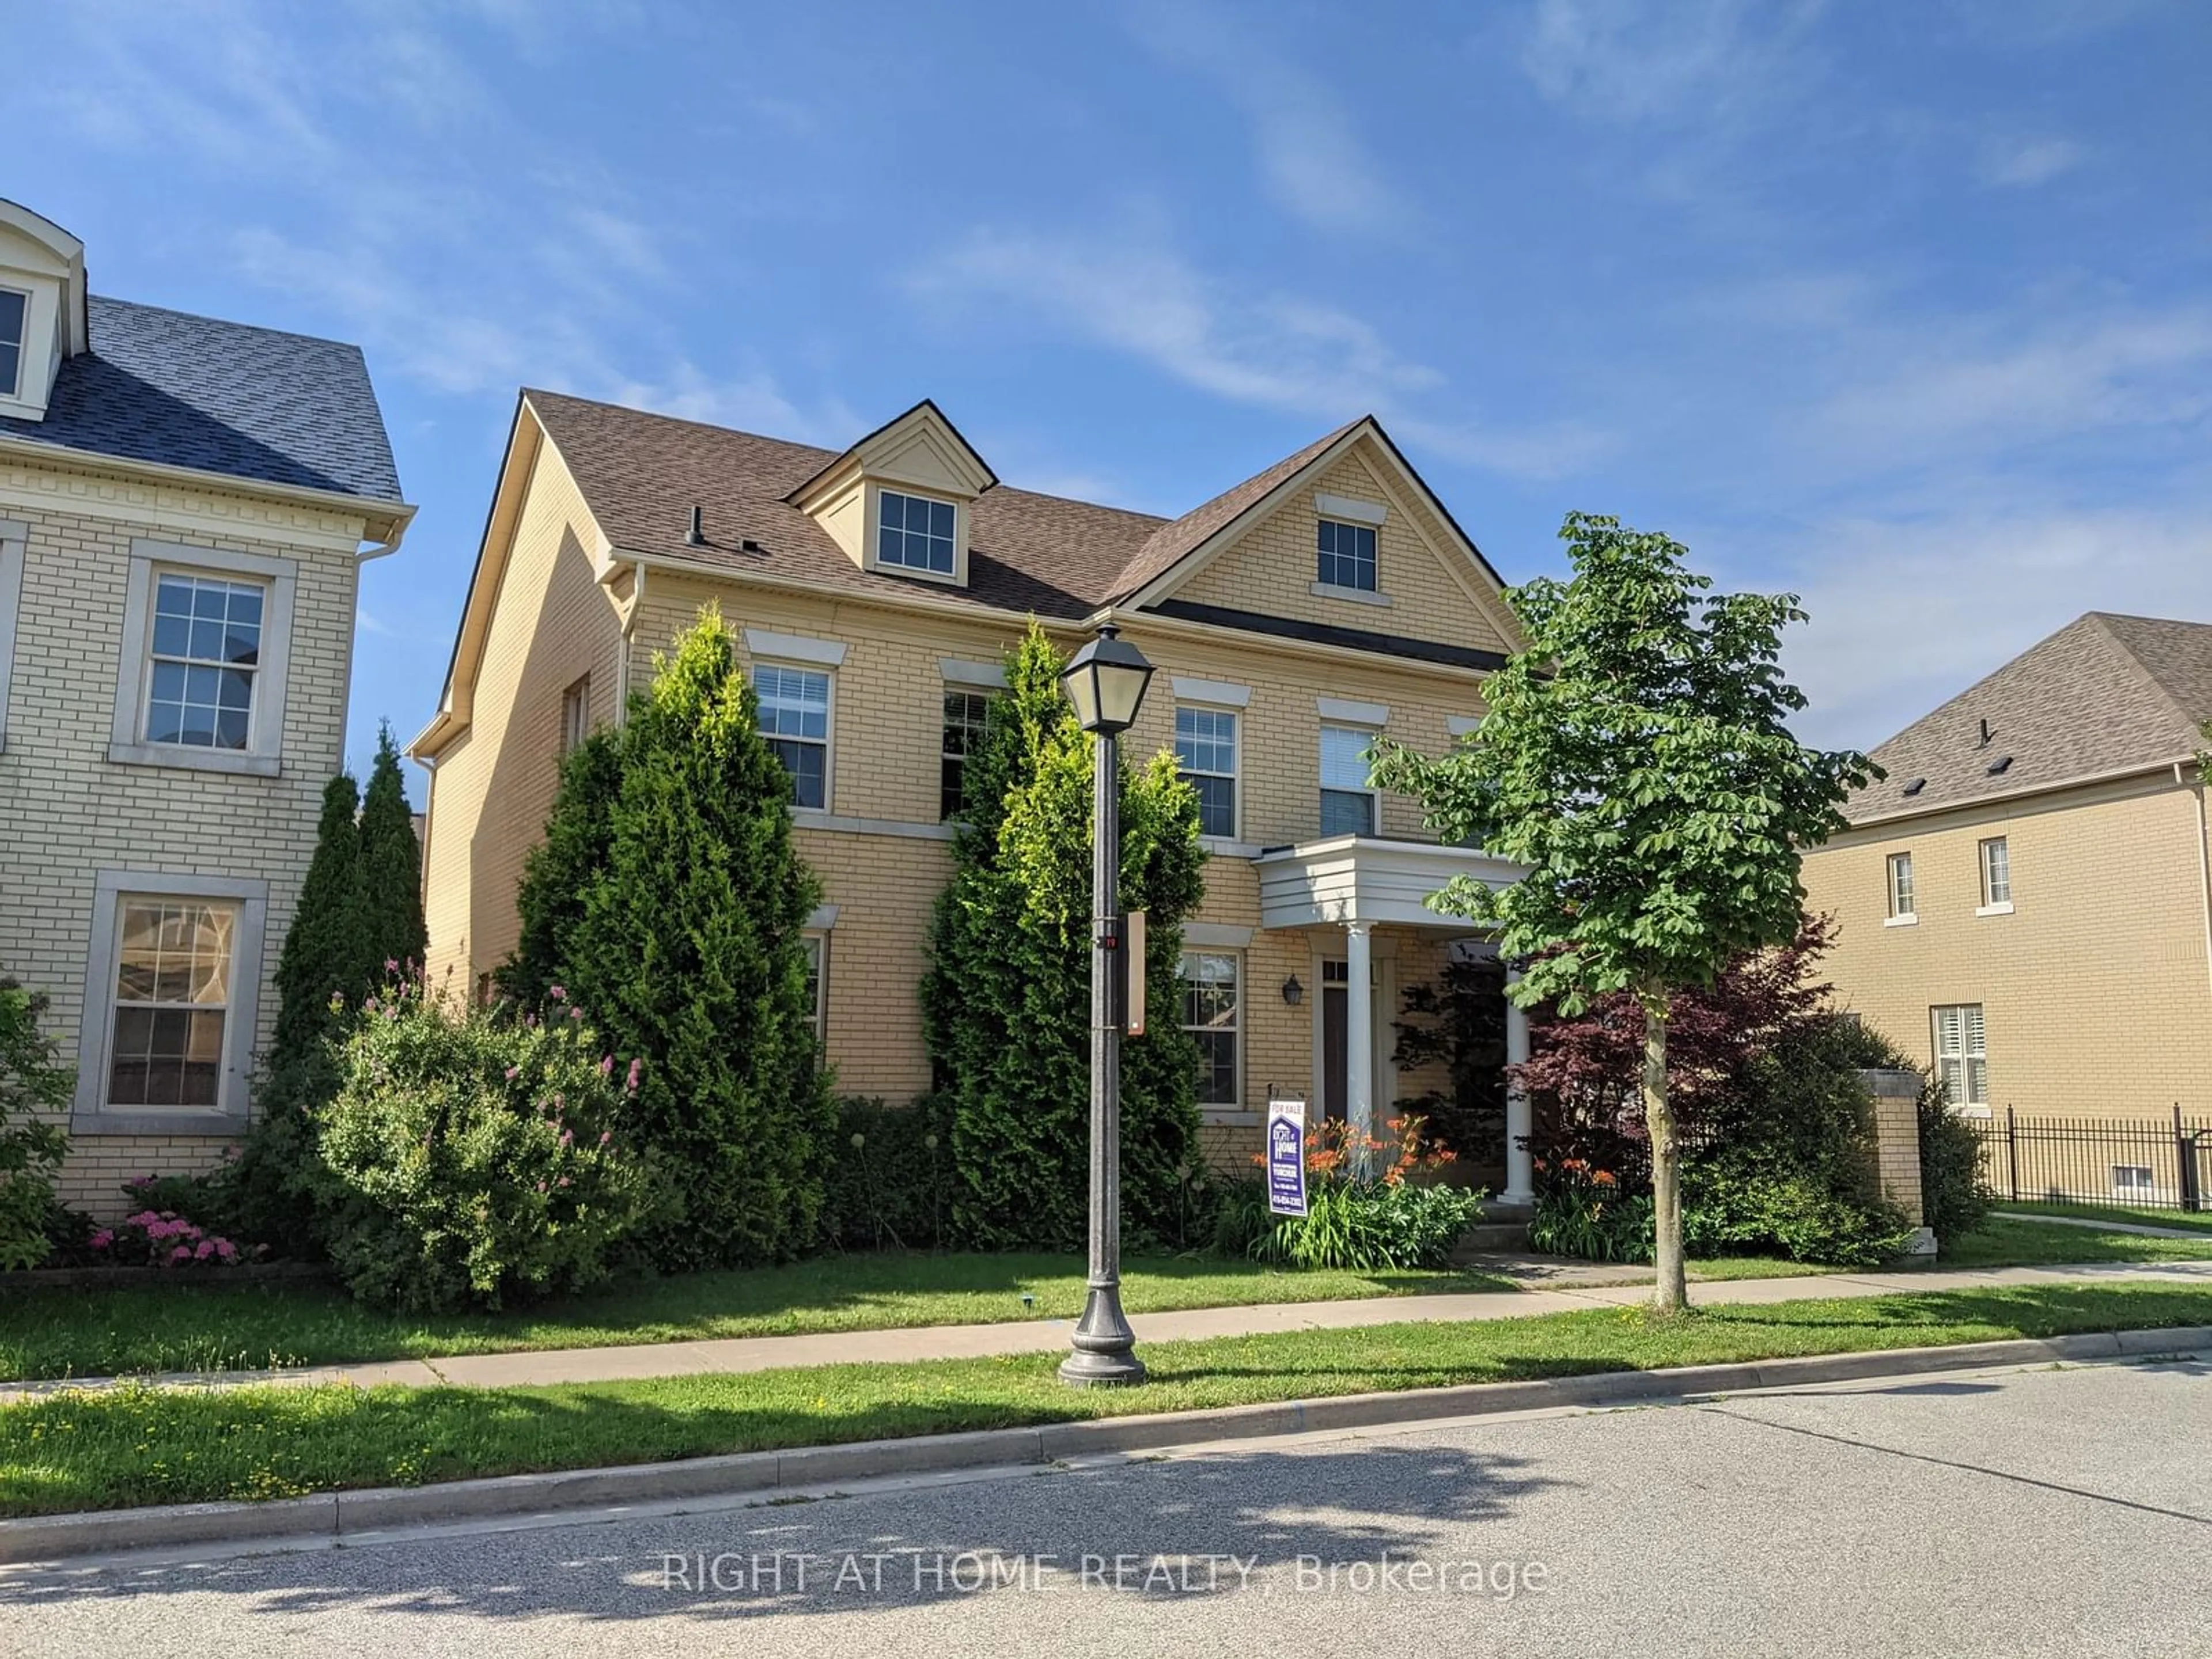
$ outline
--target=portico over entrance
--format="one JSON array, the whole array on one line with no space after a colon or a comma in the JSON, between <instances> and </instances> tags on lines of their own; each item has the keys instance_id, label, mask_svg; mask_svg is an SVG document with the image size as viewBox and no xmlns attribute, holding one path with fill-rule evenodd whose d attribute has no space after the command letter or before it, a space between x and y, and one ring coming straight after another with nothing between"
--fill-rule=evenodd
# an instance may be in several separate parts
<instances>
[{"instance_id":1,"label":"portico over entrance","mask_svg":"<svg viewBox=\"0 0 2212 1659\"><path fill-rule=\"evenodd\" d=\"M1378 972L1376 938L1413 933L1431 945L1448 941L1456 951L1495 956L1495 945L1468 923L1428 908L1426 900L1461 875L1500 889L1522 877L1522 867L1472 848L1346 835L1264 851L1255 860L1263 929L1304 931L1314 939L1319 967L1314 1010L1316 1117L1339 1106L1331 1096L1342 1090L1341 1113L1355 1131L1373 1134L1378 1094L1387 1105L1393 1084L1376 1037L1378 1024L1388 1029L1400 988L1394 972ZM1507 1092L1503 1202L1533 1202L1529 1104L1516 1090ZM1528 1059L1527 1016L1509 1000L1505 1005L1505 1048L1508 1065ZM1377 992L1384 1011L1378 1021Z\"/></svg>"}]
</instances>

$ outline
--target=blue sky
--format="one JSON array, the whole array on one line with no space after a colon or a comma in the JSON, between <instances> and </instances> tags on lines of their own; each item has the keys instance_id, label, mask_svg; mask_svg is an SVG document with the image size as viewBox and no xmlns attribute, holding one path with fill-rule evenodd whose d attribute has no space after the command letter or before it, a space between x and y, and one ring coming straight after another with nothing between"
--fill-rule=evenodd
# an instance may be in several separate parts
<instances>
[{"instance_id":1,"label":"blue sky","mask_svg":"<svg viewBox=\"0 0 2212 1659\"><path fill-rule=\"evenodd\" d=\"M15 150L0 188L83 236L96 292L358 341L367 349L416 520L404 550L365 576L349 753L359 764L382 716L410 737L434 708L518 386L533 383L838 447L925 394L935 398L1008 482L1175 514L1363 410L1376 412L1509 580L1558 568L1559 517L1575 507L1674 532L1726 584L1800 591L1814 619L1791 643L1813 739L1869 745L2086 608L2212 619L2212 7L2196 0L1511 0L1510 3L783 4L170 1L161 5L0 2L43 144Z\"/></svg>"}]
</instances>

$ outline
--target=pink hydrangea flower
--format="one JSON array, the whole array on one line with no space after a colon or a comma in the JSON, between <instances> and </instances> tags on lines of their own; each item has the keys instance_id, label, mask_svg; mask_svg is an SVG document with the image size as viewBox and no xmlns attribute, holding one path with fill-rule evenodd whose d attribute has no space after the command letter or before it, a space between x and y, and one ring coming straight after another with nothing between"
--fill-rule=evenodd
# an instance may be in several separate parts
<instances>
[{"instance_id":1,"label":"pink hydrangea flower","mask_svg":"<svg viewBox=\"0 0 2212 1659\"><path fill-rule=\"evenodd\" d=\"M203 1239L193 1251L194 1259L201 1261L205 1261L216 1254L216 1246L213 1241Z\"/></svg>"},{"instance_id":2,"label":"pink hydrangea flower","mask_svg":"<svg viewBox=\"0 0 2212 1659\"><path fill-rule=\"evenodd\" d=\"M580 1021L584 1018L583 1011L579 1007L571 1006L568 1018L572 1020Z\"/></svg>"},{"instance_id":3,"label":"pink hydrangea flower","mask_svg":"<svg viewBox=\"0 0 2212 1659\"><path fill-rule=\"evenodd\" d=\"M111 1229L100 1229L89 1239L90 1249L103 1249L109 1248L113 1241L114 1234Z\"/></svg>"},{"instance_id":4,"label":"pink hydrangea flower","mask_svg":"<svg viewBox=\"0 0 2212 1659\"><path fill-rule=\"evenodd\" d=\"M216 1254L222 1260L228 1261L232 1260L237 1255L237 1246L227 1237L214 1241L214 1248Z\"/></svg>"},{"instance_id":5,"label":"pink hydrangea flower","mask_svg":"<svg viewBox=\"0 0 2212 1659\"><path fill-rule=\"evenodd\" d=\"M189 1260L191 1255L190 1246L178 1245L173 1249L169 1254L168 1259L171 1263Z\"/></svg>"},{"instance_id":6,"label":"pink hydrangea flower","mask_svg":"<svg viewBox=\"0 0 2212 1659\"><path fill-rule=\"evenodd\" d=\"M549 988L548 994L555 1001L566 1001L567 993L565 988L556 983Z\"/></svg>"}]
</instances>

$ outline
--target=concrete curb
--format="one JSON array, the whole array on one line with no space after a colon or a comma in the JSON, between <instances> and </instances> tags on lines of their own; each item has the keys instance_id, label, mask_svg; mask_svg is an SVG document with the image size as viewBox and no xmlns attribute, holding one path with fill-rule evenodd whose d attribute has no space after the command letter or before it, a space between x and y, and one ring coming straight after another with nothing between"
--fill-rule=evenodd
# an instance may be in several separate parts
<instances>
[{"instance_id":1,"label":"concrete curb","mask_svg":"<svg viewBox=\"0 0 2212 1659\"><path fill-rule=\"evenodd\" d=\"M500 1516L540 1516L586 1509L819 1487L831 1483L970 1469L1030 1466L1202 1443L1536 1410L1672 1401L1781 1387L2058 1362L2177 1357L2212 1348L2212 1325L1820 1356L1363 1395L691 1459L666 1462L457 1481L420 1487L351 1490L290 1499L163 1506L0 1521L0 1563L46 1562L83 1554L314 1536L336 1539L412 1525Z\"/></svg>"}]
</instances>

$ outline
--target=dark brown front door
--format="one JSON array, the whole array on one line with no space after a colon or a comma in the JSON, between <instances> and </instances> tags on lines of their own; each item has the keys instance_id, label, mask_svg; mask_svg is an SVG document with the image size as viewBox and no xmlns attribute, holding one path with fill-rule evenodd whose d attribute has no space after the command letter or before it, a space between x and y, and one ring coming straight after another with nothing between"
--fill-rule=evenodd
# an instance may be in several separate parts
<instances>
[{"instance_id":1,"label":"dark brown front door","mask_svg":"<svg viewBox=\"0 0 2212 1659\"><path fill-rule=\"evenodd\" d=\"M1347 1036L1348 1009L1346 964L1341 962L1323 962L1322 973L1321 1013L1322 1021L1323 1108L1325 1118L1342 1121L1346 1115L1348 1093Z\"/></svg>"}]
</instances>

